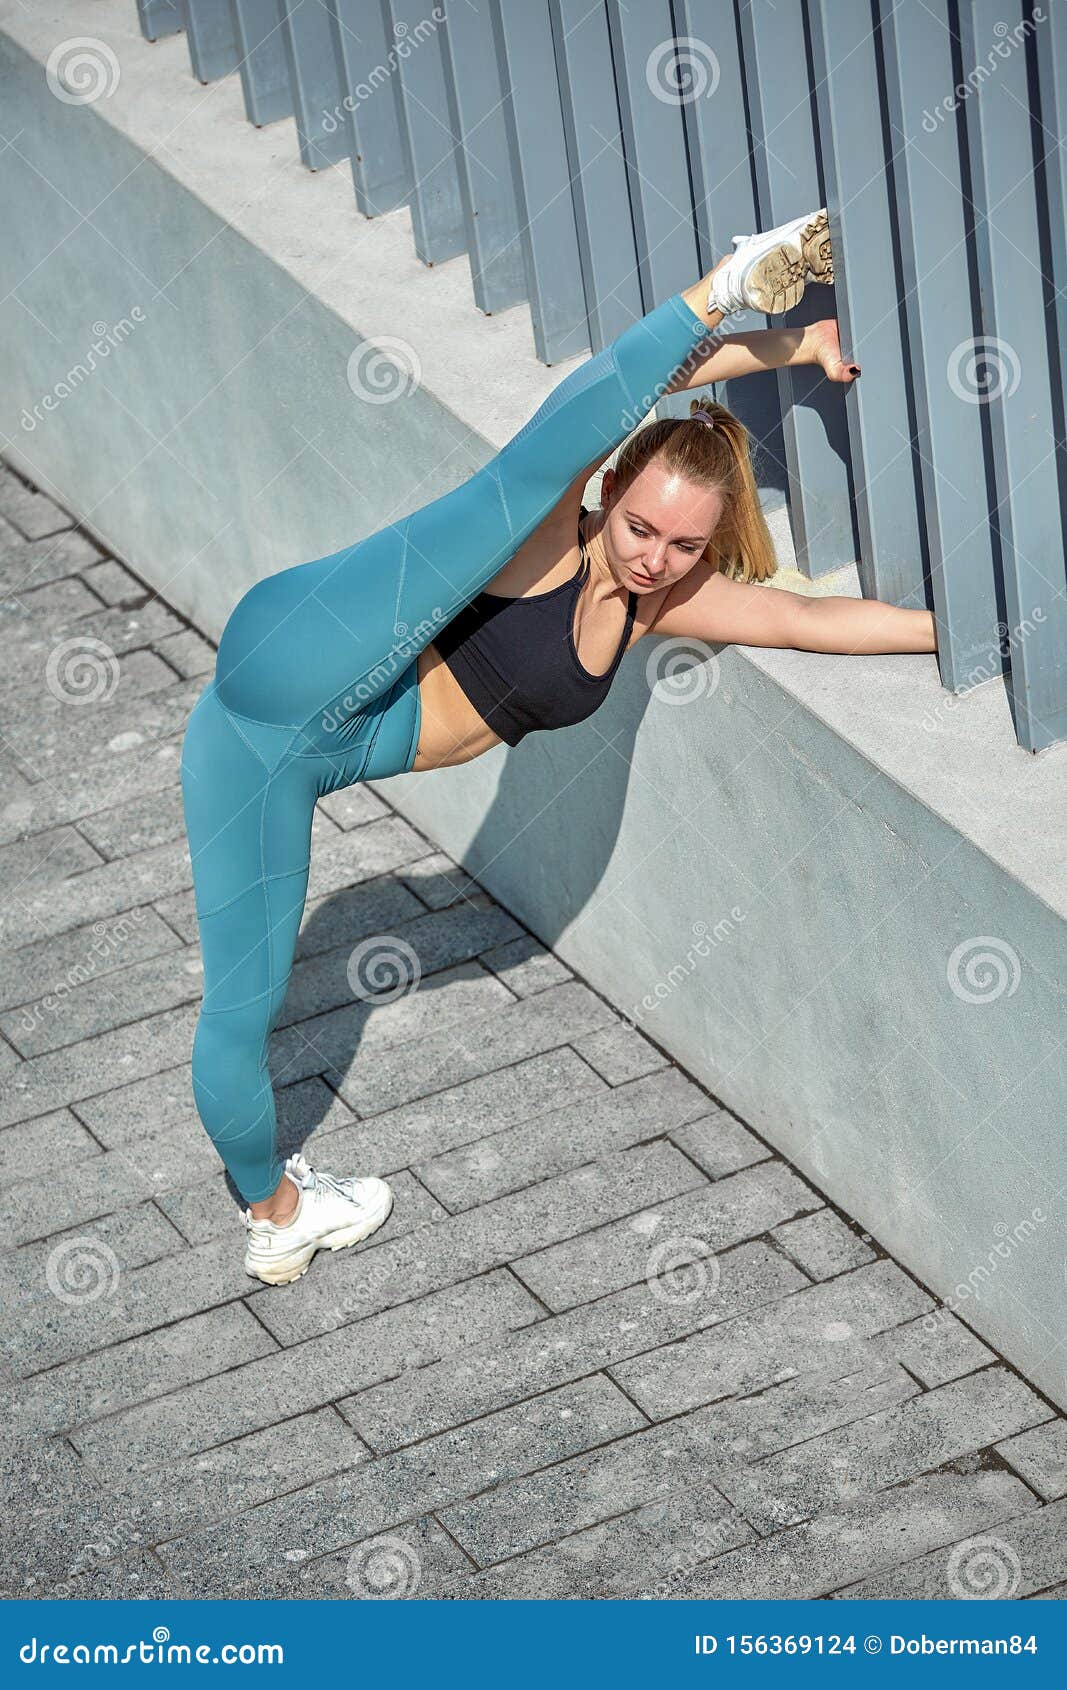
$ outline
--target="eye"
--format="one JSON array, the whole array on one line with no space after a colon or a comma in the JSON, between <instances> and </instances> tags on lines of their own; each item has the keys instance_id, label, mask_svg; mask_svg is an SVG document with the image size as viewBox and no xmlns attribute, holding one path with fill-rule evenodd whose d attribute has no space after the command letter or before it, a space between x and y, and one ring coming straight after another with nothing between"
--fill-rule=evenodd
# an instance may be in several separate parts
<instances>
[{"instance_id":1,"label":"eye","mask_svg":"<svg viewBox=\"0 0 1067 1690\"><path fill-rule=\"evenodd\" d=\"M637 537L647 537L647 531L637 527L631 522L627 522L631 532ZM700 548L692 544L681 544L680 549L691 554L695 554L699 552Z\"/></svg>"}]
</instances>

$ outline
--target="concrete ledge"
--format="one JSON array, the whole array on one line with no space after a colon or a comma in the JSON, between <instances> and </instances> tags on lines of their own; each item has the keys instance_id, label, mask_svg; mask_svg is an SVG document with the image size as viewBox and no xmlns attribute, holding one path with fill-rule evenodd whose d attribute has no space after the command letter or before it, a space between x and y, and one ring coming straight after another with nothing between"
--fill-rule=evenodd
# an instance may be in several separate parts
<instances>
[{"instance_id":1,"label":"concrete ledge","mask_svg":"<svg viewBox=\"0 0 1067 1690\"><path fill-rule=\"evenodd\" d=\"M1063 744L1035 757L1018 749L999 680L954 700L941 688L932 656L847 658L731 647L693 672L686 704L652 695L640 647L626 660L608 706L588 723L456 769L382 784L388 796L620 1008L827 1190L1057 1402L1067 1404L1062 1342L1065 1056L1067 787ZM98 0L91 25L122 66L117 90L90 106L66 106L49 94L41 68L57 42L85 32L76 0L46 0L32 12L0 0L0 70L7 135L2 374L4 453L211 634L251 579L351 541L447 490L514 432L561 376L537 364L525 309L485 319L472 304L466 258L428 271L414 257L407 212L368 222L356 213L345 168L310 177L299 165L291 122L256 132L246 124L235 79L205 90L190 77L183 38L144 44L126 0ZM347 366L379 345L394 365L417 360L419 381L403 404L355 404ZM105 328L130 322L94 373L37 418L35 411ZM856 591L853 571L818 586L821 591ZM783 533L783 584L798 585Z\"/></svg>"}]
</instances>

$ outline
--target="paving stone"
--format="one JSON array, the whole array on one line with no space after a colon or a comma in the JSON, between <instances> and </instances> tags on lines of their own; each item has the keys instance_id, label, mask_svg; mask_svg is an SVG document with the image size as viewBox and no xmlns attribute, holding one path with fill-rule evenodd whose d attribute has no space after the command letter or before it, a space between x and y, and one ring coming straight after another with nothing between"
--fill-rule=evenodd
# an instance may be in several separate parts
<instances>
[{"instance_id":1,"label":"paving stone","mask_svg":"<svg viewBox=\"0 0 1067 1690\"><path fill-rule=\"evenodd\" d=\"M994 1367L931 1391L923 1392L907 1402L805 1443L802 1450L790 1450L768 1458L720 1482L725 1493L761 1535L783 1528L820 1511L942 1465L970 1451L1047 1418L1049 1411L1030 1388L1003 1368Z\"/></svg>"},{"instance_id":2,"label":"paving stone","mask_svg":"<svg viewBox=\"0 0 1067 1690\"><path fill-rule=\"evenodd\" d=\"M532 999L513 1001L483 1019L474 1014L458 1026L441 1029L400 1050L385 1053L374 1065L357 1063L347 1071L338 1068L338 1089L360 1114L366 1116L514 1062L569 1041L570 1034L608 1024L615 1018L612 1010L584 986L574 981L537 993ZM498 992L505 990L494 980Z\"/></svg>"},{"instance_id":3,"label":"paving stone","mask_svg":"<svg viewBox=\"0 0 1067 1690\"><path fill-rule=\"evenodd\" d=\"M541 1595L558 1599L672 1599L684 1595L685 1574L704 1556L722 1554L750 1541L751 1529L711 1485L696 1485L622 1515L609 1523L580 1531L549 1547L513 1559L496 1568L460 1578L427 1594L466 1600L519 1596L532 1598L535 1586L542 1584Z\"/></svg>"},{"instance_id":4,"label":"paving stone","mask_svg":"<svg viewBox=\"0 0 1067 1690\"><path fill-rule=\"evenodd\" d=\"M1021 1485L1004 1474L982 1473L964 1476L938 1474L866 1499L852 1509L833 1512L769 1539L747 1539L723 1552L715 1540L716 1520L710 1509L699 1535L693 1528L694 1497L678 1498L670 1510L645 1509L643 1530L634 1515L584 1532L434 1593L461 1599L633 1596L643 1593L688 1600L803 1600L823 1596L854 1571L884 1565L975 1528L984 1528L1019 1510ZM736 1515L724 1516L726 1526L739 1524Z\"/></svg>"},{"instance_id":5,"label":"paving stone","mask_svg":"<svg viewBox=\"0 0 1067 1690\"><path fill-rule=\"evenodd\" d=\"M641 1417L621 1393L600 1376L561 1388L467 1428L359 1466L341 1478L312 1486L226 1523L161 1547L164 1563L180 1579L206 1593L219 1594L260 1566L272 1567L286 1548L301 1548L310 1556L329 1552L491 1483L599 1444L641 1423Z\"/></svg>"},{"instance_id":6,"label":"paving stone","mask_svg":"<svg viewBox=\"0 0 1067 1690\"><path fill-rule=\"evenodd\" d=\"M533 937L518 930L517 923L512 923L517 935L507 943L486 951L482 959L485 965L501 978L504 984L518 997L526 997L572 977L572 971Z\"/></svg>"},{"instance_id":7,"label":"paving stone","mask_svg":"<svg viewBox=\"0 0 1067 1690\"><path fill-rule=\"evenodd\" d=\"M339 1552L309 1559L301 1548L285 1548L274 1567L258 1568L253 1579L229 1588L229 1599L276 1600L363 1600L416 1598L437 1584L471 1568L468 1558L430 1515L402 1523Z\"/></svg>"},{"instance_id":8,"label":"paving stone","mask_svg":"<svg viewBox=\"0 0 1067 1690\"><path fill-rule=\"evenodd\" d=\"M102 858L72 827L61 827L34 835L23 841L0 846L0 883L3 887L0 905L0 923L14 932L24 925L29 941L38 937L36 921L27 921L25 913L54 894L63 881L101 864Z\"/></svg>"},{"instance_id":9,"label":"paving stone","mask_svg":"<svg viewBox=\"0 0 1067 1690\"><path fill-rule=\"evenodd\" d=\"M199 1002L203 989L203 970L198 947L176 947L89 980L58 997L55 993L23 1008L0 1015L0 1030L19 1054L28 1058L88 1039L184 1003ZM118 932L121 918L111 918L111 930Z\"/></svg>"},{"instance_id":10,"label":"paving stone","mask_svg":"<svg viewBox=\"0 0 1067 1690\"><path fill-rule=\"evenodd\" d=\"M401 870L400 877L405 883L425 904L434 909L442 909L469 896L482 896L482 889L475 879L443 853L432 851ZM375 783L370 781L369 786L373 791Z\"/></svg>"},{"instance_id":11,"label":"paving stone","mask_svg":"<svg viewBox=\"0 0 1067 1690\"><path fill-rule=\"evenodd\" d=\"M107 860L126 857L185 836L185 826L180 786L176 786L166 791L154 794L80 820L79 830ZM336 837L336 830L329 823L325 829L317 815L312 828L312 844L325 837ZM197 934L194 909L189 938L194 940Z\"/></svg>"},{"instance_id":12,"label":"paving stone","mask_svg":"<svg viewBox=\"0 0 1067 1690\"><path fill-rule=\"evenodd\" d=\"M158 600L154 600L138 610L100 608L95 614L66 618L46 626L38 622L22 626L18 643L0 677L0 697L6 698L9 694L39 678L43 684L49 655L61 644L71 640L100 642L119 658L129 651L152 645L163 636L177 631L180 625L172 612Z\"/></svg>"},{"instance_id":13,"label":"paving stone","mask_svg":"<svg viewBox=\"0 0 1067 1690\"><path fill-rule=\"evenodd\" d=\"M56 881L43 889L40 871L21 883L16 900L10 896L0 910L0 943L19 946L165 897L172 891L190 883L191 875L188 847L183 841L167 844L118 862L100 862L86 841L81 844L96 864L64 881ZM14 852L23 848L14 844L3 849ZM25 843L36 846L43 835ZM55 875L54 862L50 857L48 866Z\"/></svg>"},{"instance_id":14,"label":"paving stone","mask_svg":"<svg viewBox=\"0 0 1067 1690\"><path fill-rule=\"evenodd\" d=\"M180 1133L188 1144L205 1136L193 1099L188 1058L181 1066L160 1072L115 1091L107 1092L77 1103L77 1115L108 1149L166 1135L178 1143ZM278 1150L288 1155L318 1129L325 1133L353 1122L351 1111L317 1078L276 1091Z\"/></svg>"},{"instance_id":15,"label":"paving stone","mask_svg":"<svg viewBox=\"0 0 1067 1690\"><path fill-rule=\"evenodd\" d=\"M113 558L108 558L83 571L82 579L103 602L110 606L129 604L135 601L144 602L151 593L150 589Z\"/></svg>"},{"instance_id":16,"label":"paving stone","mask_svg":"<svg viewBox=\"0 0 1067 1690\"><path fill-rule=\"evenodd\" d=\"M31 1500L17 1519L11 1521L0 1545L0 1588L12 1594L33 1582L65 1581L124 1557L306 1485L309 1481L349 1469L368 1456L357 1437L332 1409L322 1409L178 1462L171 1467L102 1488L86 1482L59 1506L35 1507Z\"/></svg>"},{"instance_id":17,"label":"paving stone","mask_svg":"<svg viewBox=\"0 0 1067 1690\"><path fill-rule=\"evenodd\" d=\"M894 1354L925 1387L932 1388L973 1371L996 1359L994 1353L951 1312L943 1307L937 1309L887 1335L893 1339Z\"/></svg>"},{"instance_id":18,"label":"paving stone","mask_svg":"<svg viewBox=\"0 0 1067 1690\"><path fill-rule=\"evenodd\" d=\"M418 1235L419 1252L400 1275L391 1275L360 1303L353 1300L356 1289L375 1273L377 1252L390 1247L369 1242L359 1253L338 1252L313 1279L302 1280L300 1298L274 1296L257 1304L257 1315L284 1344L341 1325L355 1313L400 1302L501 1265L523 1254L535 1239L568 1237L591 1225L629 1212L648 1195L673 1196L703 1177L671 1146L656 1144L605 1156L599 1161L486 1204L469 1213L448 1217Z\"/></svg>"},{"instance_id":19,"label":"paving stone","mask_svg":"<svg viewBox=\"0 0 1067 1690\"><path fill-rule=\"evenodd\" d=\"M935 1548L897 1565L854 1569L870 1574L833 1592L836 1599L865 1600L902 1600L1021 1599L1039 1590L1053 1596L1050 1586L1067 1575L1067 1505L1062 1500L1042 1507L1021 1484L1015 1507L987 1521L968 1521ZM983 1473L982 1478L998 1480L1006 1487L1017 1482L1006 1474Z\"/></svg>"},{"instance_id":20,"label":"paving stone","mask_svg":"<svg viewBox=\"0 0 1067 1690\"><path fill-rule=\"evenodd\" d=\"M772 1229L772 1235L799 1265L815 1279L825 1279L876 1259L876 1253L831 1209L823 1207L812 1214L786 1222Z\"/></svg>"},{"instance_id":21,"label":"paving stone","mask_svg":"<svg viewBox=\"0 0 1067 1690\"><path fill-rule=\"evenodd\" d=\"M381 1450L405 1444L505 1407L537 1392L606 1367L618 1373L616 1364L716 1321L727 1323L741 1347L759 1323L739 1318L744 1312L770 1303L774 1309L787 1308L797 1300L787 1294L807 1284L799 1270L762 1242L724 1253L714 1314L706 1299L668 1300L643 1283L563 1314L542 1319L528 1329L469 1346L405 1378L384 1380L338 1402L342 1411L372 1448ZM718 1390L710 1373L700 1386L704 1398L731 1393L729 1380ZM779 1374L772 1355L763 1366L767 1383Z\"/></svg>"},{"instance_id":22,"label":"paving stone","mask_svg":"<svg viewBox=\"0 0 1067 1690\"><path fill-rule=\"evenodd\" d=\"M996 1444L995 1449L1025 1481L1043 1497L1050 1500L1067 1495L1067 1421L1059 1417Z\"/></svg>"},{"instance_id":23,"label":"paving stone","mask_svg":"<svg viewBox=\"0 0 1067 1690\"><path fill-rule=\"evenodd\" d=\"M902 1368L895 1367L881 1373L863 1373L824 1385L796 1379L769 1388L755 1397L726 1401L658 1426L647 1427L577 1458L496 1486L441 1512L442 1523L481 1566L529 1550L619 1514L666 1498L686 1486L712 1493L717 1475L902 1399L918 1389Z\"/></svg>"},{"instance_id":24,"label":"paving stone","mask_svg":"<svg viewBox=\"0 0 1067 1690\"><path fill-rule=\"evenodd\" d=\"M463 1029L513 1002L502 986L474 961L443 971L391 1002L373 1004L358 1000L280 1030L271 1045L270 1068L278 1083L291 1083L314 1074L330 1073L346 1101L360 1113L370 1113L358 1104L363 1090L348 1069L386 1072L386 1052L397 1050L396 1063L427 1074L427 1050L436 1051L439 1067L445 1064L440 1052L463 1040ZM440 1089L450 1081L444 1073L437 1085L425 1089ZM410 1095L419 1095L417 1084Z\"/></svg>"},{"instance_id":25,"label":"paving stone","mask_svg":"<svg viewBox=\"0 0 1067 1690\"><path fill-rule=\"evenodd\" d=\"M774 1152L725 1110L717 1110L688 1125L671 1131L671 1139L712 1178L717 1179L771 1156Z\"/></svg>"},{"instance_id":26,"label":"paving stone","mask_svg":"<svg viewBox=\"0 0 1067 1690\"><path fill-rule=\"evenodd\" d=\"M15 1505L25 1506L29 1497L36 1507L59 1503L82 1487L85 1481L85 1465L66 1440L28 1436L23 1432L14 1432L8 1423L0 1453L0 1499L9 1504L5 1524L14 1513Z\"/></svg>"},{"instance_id":27,"label":"paving stone","mask_svg":"<svg viewBox=\"0 0 1067 1690\"><path fill-rule=\"evenodd\" d=\"M79 706L54 699L47 691L35 699L31 715L22 718L8 739L20 769L32 781L51 781L65 771L122 751L143 750L169 737L183 733L200 684L177 682L153 652L134 652L119 665L120 682L113 696ZM151 685L143 671L149 658L157 666ZM124 686L125 671L137 659L138 671ZM130 790L125 797L132 802L140 799L140 793Z\"/></svg>"},{"instance_id":28,"label":"paving stone","mask_svg":"<svg viewBox=\"0 0 1067 1690\"><path fill-rule=\"evenodd\" d=\"M706 1332L699 1332L670 1346L613 1367L612 1375L653 1420L676 1414L707 1400L709 1387L719 1396L750 1392L782 1375L781 1369L796 1371L819 1370L840 1361L842 1373L855 1364L856 1351L847 1345L928 1310L931 1299L893 1263L886 1260L804 1288L765 1311Z\"/></svg>"},{"instance_id":29,"label":"paving stone","mask_svg":"<svg viewBox=\"0 0 1067 1690\"><path fill-rule=\"evenodd\" d=\"M195 629L187 628L158 641L156 647L159 654L185 679L208 678L214 673L216 662L216 651Z\"/></svg>"},{"instance_id":30,"label":"paving stone","mask_svg":"<svg viewBox=\"0 0 1067 1690\"><path fill-rule=\"evenodd\" d=\"M666 1058L641 1034L622 1021L574 1040L574 1047L610 1085L617 1086L655 1071L666 1065Z\"/></svg>"},{"instance_id":31,"label":"paving stone","mask_svg":"<svg viewBox=\"0 0 1067 1690\"><path fill-rule=\"evenodd\" d=\"M157 1601L173 1600L181 1593L151 1551L93 1568L78 1576L41 1589L23 1590L24 1595L32 1594L48 1600L80 1600L97 1602L105 1600L132 1600Z\"/></svg>"},{"instance_id":32,"label":"paving stone","mask_svg":"<svg viewBox=\"0 0 1067 1690\"><path fill-rule=\"evenodd\" d=\"M647 1209L512 1261L512 1271L555 1313L644 1280L659 1287L662 1294L715 1298L719 1261L716 1253L768 1231L776 1222L819 1201L811 1187L776 1159Z\"/></svg>"},{"instance_id":33,"label":"paving stone","mask_svg":"<svg viewBox=\"0 0 1067 1690\"><path fill-rule=\"evenodd\" d=\"M420 1180L430 1163L421 1158L478 1138L496 1125L506 1129L519 1122L531 1137L540 1132L540 1119L580 1092L590 1103L605 1090L603 1083L566 1046L377 1115L343 1132L328 1145L330 1156L357 1161L366 1171L386 1175L401 1166L417 1164ZM449 1179L447 1196L440 1182L436 1188L447 1208L457 1210L471 1206L457 1197L458 1183ZM574 1164L563 1158L558 1172ZM538 1174L518 1183L535 1183ZM607 1141L597 1149L612 1148Z\"/></svg>"},{"instance_id":34,"label":"paving stone","mask_svg":"<svg viewBox=\"0 0 1067 1690\"><path fill-rule=\"evenodd\" d=\"M64 531L38 541L27 541L20 534L4 525L0 530L0 592L23 592L48 581L84 571L103 556L99 547L86 535L75 530Z\"/></svg>"},{"instance_id":35,"label":"paving stone","mask_svg":"<svg viewBox=\"0 0 1067 1690\"><path fill-rule=\"evenodd\" d=\"M53 1172L57 1166L67 1167L100 1153L100 1145L67 1110L58 1110L37 1120L0 1131L0 1187L19 1180L30 1180ZM6 1247L8 1241L0 1233L0 1242Z\"/></svg>"},{"instance_id":36,"label":"paving stone","mask_svg":"<svg viewBox=\"0 0 1067 1690\"><path fill-rule=\"evenodd\" d=\"M179 947L178 938L151 908L141 907L102 920L89 927L76 928L7 953L0 981L0 1009L23 1005L31 1021L64 1013L71 995L90 979L94 983L117 970Z\"/></svg>"},{"instance_id":37,"label":"paving stone","mask_svg":"<svg viewBox=\"0 0 1067 1690\"><path fill-rule=\"evenodd\" d=\"M501 1270L424 1298L242 1366L240 1356L204 1368L201 1380L164 1399L165 1382L155 1394L162 1399L103 1420L106 1409L93 1404L91 1392L65 1423L84 1421L74 1436L81 1453L104 1474L126 1473L134 1468L160 1465L275 1423L281 1403L289 1416L304 1412L382 1379L422 1368L458 1347L536 1320L542 1311L509 1273ZM221 1378L206 1378L222 1366L231 1369ZM275 1346L260 1326L265 1350ZM215 1311L214 1319L233 1310Z\"/></svg>"},{"instance_id":38,"label":"paving stone","mask_svg":"<svg viewBox=\"0 0 1067 1690\"><path fill-rule=\"evenodd\" d=\"M340 827L345 830L360 826L389 814L389 807L369 789L366 783L358 782L351 786L323 796L318 801L318 808L324 811Z\"/></svg>"},{"instance_id":39,"label":"paving stone","mask_svg":"<svg viewBox=\"0 0 1067 1690\"><path fill-rule=\"evenodd\" d=\"M74 528L74 520L42 492L28 484L9 469L3 467L0 471L0 510L5 520L29 540L36 540L61 530Z\"/></svg>"},{"instance_id":40,"label":"paving stone","mask_svg":"<svg viewBox=\"0 0 1067 1690\"><path fill-rule=\"evenodd\" d=\"M173 1067L180 1061L188 1061L196 1020L196 1009L191 1007L170 1011L20 1063L0 1091L0 1126L9 1126L125 1083Z\"/></svg>"},{"instance_id":41,"label":"paving stone","mask_svg":"<svg viewBox=\"0 0 1067 1690\"><path fill-rule=\"evenodd\" d=\"M198 1383L218 1375L230 1385L233 1381L232 1370L278 1353L274 1341L241 1303L231 1303L173 1323L57 1367L24 1382L0 1398L7 1423L16 1429L56 1431L94 1421L93 1438L104 1438L104 1428L116 1425L126 1415L142 1414L150 1424L163 1421L198 1390ZM198 1447L194 1442L180 1449L177 1438L172 1449L164 1449L161 1459L165 1462ZM274 1399L273 1412L257 1423L261 1427L278 1419L278 1398ZM124 1475L136 1462L119 1460L114 1464ZM81 1440L91 1444L95 1440L82 1431ZM222 1440L205 1436L203 1446Z\"/></svg>"},{"instance_id":42,"label":"paving stone","mask_svg":"<svg viewBox=\"0 0 1067 1690\"><path fill-rule=\"evenodd\" d=\"M660 1135L704 1106L701 1091L676 1070L668 1070L628 1086L585 1092L565 1106L539 1115L535 1121L522 1116L517 1124L501 1124L501 1130L415 1165L419 1177L455 1213L568 1170L613 1150L623 1149Z\"/></svg>"},{"instance_id":43,"label":"paving stone","mask_svg":"<svg viewBox=\"0 0 1067 1690\"><path fill-rule=\"evenodd\" d=\"M389 994L404 985L413 990L419 980L473 958L501 935L515 930L515 921L498 907L484 910L459 907L442 913L426 914L387 932L369 936L358 956L348 943L296 963L279 1023L281 1027L342 1005L365 1014L375 1010L374 990ZM353 988L353 979L357 988L370 994L363 1000Z\"/></svg>"},{"instance_id":44,"label":"paving stone","mask_svg":"<svg viewBox=\"0 0 1067 1690\"><path fill-rule=\"evenodd\" d=\"M121 1275L185 1249L185 1239L152 1202L145 1202L79 1224L76 1228L0 1253L0 1288L3 1305L14 1332L25 1318L20 1311L27 1304L38 1299L55 1299L47 1275L49 1261L57 1247L77 1241L79 1248L99 1246L101 1258L113 1257ZM15 1338L5 1335L4 1343L14 1351Z\"/></svg>"},{"instance_id":45,"label":"paving stone","mask_svg":"<svg viewBox=\"0 0 1067 1690\"><path fill-rule=\"evenodd\" d=\"M102 602L81 579L73 575L29 587L17 595L11 595L0 601L0 625L10 640L22 623L47 624L57 620L69 622L100 611Z\"/></svg>"},{"instance_id":46,"label":"paving stone","mask_svg":"<svg viewBox=\"0 0 1067 1690\"><path fill-rule=\"evenodd\" d=\"M125 751L105 752L82 765L29 788L28 795L0 809L0 842L18 839L65 822L69 822L176 785L180 780L180 735L158 745L131 747Z\"/></svg>"}]
</instances>

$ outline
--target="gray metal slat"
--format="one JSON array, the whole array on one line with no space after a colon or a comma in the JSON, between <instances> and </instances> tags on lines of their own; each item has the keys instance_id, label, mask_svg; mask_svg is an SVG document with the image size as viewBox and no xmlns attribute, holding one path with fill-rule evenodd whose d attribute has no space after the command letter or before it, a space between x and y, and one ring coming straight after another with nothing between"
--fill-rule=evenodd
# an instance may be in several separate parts
<instances>
[{"instance_id":1,"label":"gray metal slat","mask_svg":"<svg viewBox=\"0 0 1067 1690\"><path fill-rule=\"evenodd\" d=\"M227 77L237 69L238 54L232 16L227 0L184 0L185 23L192 73L201 82L205 84Z\"/></svg>"},{"instance_id":2,"label":"gray metal slat","mask_svg":"<svg viewBox=\"0 0 1067 1690\"><path fill-rule=\"evenodd\" d=\"M550 13L578 241L589 323L589 339L594 352L611 342L629 324L644 315L636 245L632 221L617 99L611 68L611 46L604 0L550 0Z\"/></svg>"},{"instance_id":3,"label":"gray metal slat","mask_svg":"<svg viewBox=\"0 0 1067 1690\"><path fill-rule=\"evenodd\" d=\"M279 0L230 0L239 57L239 68L246 111L249 121L259 127L292 115L293 109L288 65L281 28L281 11Z\"/></svg>"},{"instance_id":4,"label":"gray metal slat","mask_svg":"<svg viewBox=\"0 0 1067 1690\"><path fill-rule=\"evenodd\" d=\"M401 130L400 87L388 8L377 0L328 0L336 55L343 92L342 101L357 209L370 218L408 204L413 190L410 163Z\"/></svg>"},{"instance_id":5,"label":"gray metal slat","mask_svg":"<svg viewBox=\"0 0 1067 1690\"><path fill-rule=\"evenodd\" d=\"M1045 298L1052 285L1042 273L1022 8L1018 0L977 0L959 12L963 59L966 66L994 63L963 107L975 208L975 240L980 288L981 360L994 376L992 387L980 383L977 396L961 378L959 386L965 402L982 404L990 427L996 489L994 524L1001 543L1002 588L1008 621L1011 663L1008 684L1017 734L1024 749L1039 750L1067 736L1067 600L1063 595L1065 563L1056 456L1058 444L1052 406ZM996 42L1011 50L994 58Z\"/></svg>"},{"instance_id":6,"label":"gray metal slat","mask_svg":"<svg viewBox=\"0 0 1067 1690\"><path fill-rule=\"evenodd\" d=\"M657 67L661 82L673 75L679 85L693 185L694 213L698 247L698 273L707 273L731 248L732 234L753 232L758 226L744 95L738 29L734 0L673 0L679 50L675 66L663 61ZM782 402L776 371L770 370L729 382L717 382L704 389L729 408L749 430L757 485L763 510L780 510L786 502L788 475L782 429ZM673 395L656 408L662 415L687 415L689 394ZM766 315L752 312L732 326L737 330L755 330L769 325Z\"/></svg>"},{"instance_id":7,"label":"gray metal slat","mask_svg":"<svg viewBox=\"0 0 1067 1690\"><path fill-rule=\"evenodd\" d=\"M843 396L854 471L856 517L859 530L859 577L865 596L922 609L928 604L924 579L926 556L916 456L899 434L911 411L904 352L904 327L896 267L886 259L897 247L895 214L886 173L880 112L873 10L870 0L811 0L809 16L826 185L835 258L835 301L843 351L862 361L863 377Z\"/></svg>"},{"instance_id":8,"label":"gray metal slat","mask_svg":"<svg viewBox=\"0 0 1067 1690\"><path fill-rule=\"evenodd\" d=\"M914 410L932 593L938 628L938 652L943 685L958 693L990 675L990 636L999 615L989 523L976 523L976 509L988 509L984 442L979 408L960 404L947 380L951 353L973 341L975 333L957 118L944 104L956 81L947 0L924 0L923 7L881 0L884 69L894 166L898 251L907 324L908 371ZM904 445L908 423L902 417L891 424Z\"/></svg>"},{"instance_id":9,"label":"gray metal slat","mask_svg":"<svg viewBox=\"0 0 1067 1690\"><path fill-rule=\"evenodd\" d=\"M442 55L450 123L457 140L456 156L466 228L473 294L476 305L486 313L506 309L529 298L503 106L504 99L487 0L466 0L450 10L441 31Z\"/></svg>"},{"instance_id":10,"label":"gray metal slat","mask_svg":"<svg viewBox=\"0 0 1067 1690\"><path fill-rule=\"evenodd\" d=\"M441 44L437 30L418 29L425 17L424 8L412 0L387 0L389 25L397 44L398 75L401 97L398 108L403 142L412 184L410 203L416 254L427 264L442 262L466 252L466 235L454 137L449 120Z\"/></svg>"},{"instance_id":11,"label":"gray metal slat","mask_svg":"<svg viewBox=\"0 0 1067 1690\"><path fill-rule=\"evenodd\" d=\"M320 0L280 0L282 41L288 65L291 94L301 160L309 171L327 168L348 155L347 133L343 122L342 91L329 15Z\"/></svg>"},{"instance_id":12,"label":"gray metal slat","mask_svg":"<svg viewBox=\"0 0 1067 1690\"><path fill-rule=\"evenodd\" d=\"M150 42L181 32L185 26L181 0L137 0L138 16L142 34Z\"/></svg>"},{"instance_id":13,"label":"gray metal slat","mask_svg":"<svg viewBox=\"0 0 1067 1690\"><path fill-rule=\"evenodd\" d=\"M748 100L761 228L767 228L825 204L819 176L815 113L809 89L804 11L763 1L741 7L742 73ZM848 433L840 393L828 391L819 369L787 366L776 371L782 399L782 437L789 480L788 505L798 567L815 577L855 559L860 548L852 510ZM774 319L775 326L799 327L836 311L833 290L810 283L796 309Z\"/></svg>"},{"instance_id":14,"label":"gray metal slat","mask_svg":"<svg viewBox=\"0 0 1067 1690\"><path fill-rule=\"evenodd\" d=\"M503 107L526 275L536 355L546 364L569 358L589 349L590 339L553 46L548 0L491 0L490 12L502 88L506 90Z\"/></svg>"}]
</instances>

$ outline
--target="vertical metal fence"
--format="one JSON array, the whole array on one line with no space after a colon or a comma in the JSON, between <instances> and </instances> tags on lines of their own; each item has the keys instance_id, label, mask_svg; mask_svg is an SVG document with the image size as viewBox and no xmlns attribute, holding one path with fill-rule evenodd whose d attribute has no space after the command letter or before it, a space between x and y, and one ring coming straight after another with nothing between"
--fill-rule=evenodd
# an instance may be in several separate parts
<instances>
[{"instance_id":1,"label":"vertical metal fence","mask_svg":"<svg viewBox=\"0 0 1067 1690\"><path fill-rule=\"evenodd\" d=\"M1067 559L1065 553L1064 361L1067 356L1067 163L1060 142L1067 116L1067 0L600 0L136 0L147 39L186 29L192 73L204 83L239 72L248 120L261 125L293 115L302 162L314 169L349 160L357 210L368 217L408 205L416 253L428 264L468 255L473 305L487 313L528 301L537 355L547 363L597 350L632 320L700 277L730 246L730 237L828 204L837 262L836 288L810 287L789 324L837 315L844 347L862 358L864 375L843 397L808 367L767 372L716 392L753 431L764 504L787 504L800 567L814 577L857 558L865 594L935 609L943 683L956 693L1004 674L1020 744L1033 751L1067 737Z\"/></svg>"}]
</instances>

